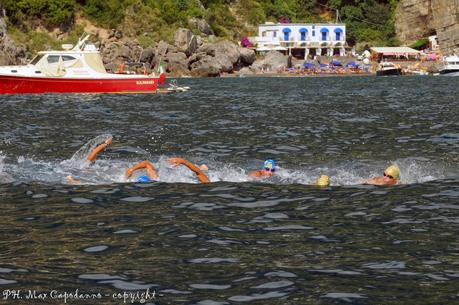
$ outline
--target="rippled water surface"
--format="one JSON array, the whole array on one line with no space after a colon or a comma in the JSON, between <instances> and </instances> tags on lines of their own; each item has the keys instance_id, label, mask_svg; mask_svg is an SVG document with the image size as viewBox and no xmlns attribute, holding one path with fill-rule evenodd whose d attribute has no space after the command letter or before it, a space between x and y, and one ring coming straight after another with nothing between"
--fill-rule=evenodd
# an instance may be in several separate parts
<instances>
[{"instance_id":1,"label":"rippled water surface","mask_svg":"<svg viewBox=\"0 0 459 305\"><path fill-rule=\"evenodd\" d=\"M172 95L42 95L0 96L0 204L2 208L0 250L0 304L62 304L64 300L49 292L100 294L98 299L69 299L69 304L121 304L125 303L222 305L227 304L457 304L459 298L459 77L425 77L381 78L371 77L325 78L263 78L181 79L179 84L191 86L191 91ZM124 177L124 171L135 163L148 159L159 169L159 182L140 184ZM178 156L209 167L210 184L203 185L185 168L171 168L166 159ZM394 163L401 168L401 183L393 187L377 187L361 184L370 177L380 175L387 166ZM275 159L280 167L275 176L264 180L251 180L247 175L250 170L258 169L266 158ZM92 145L111 134L115 138L112 144L91 167L84 160ZM311 185L321 173L331 177L331 187L319 188ZM133 294L147 291L156 293L153 298L141 299ZM67 174L82 182L77 185L68 185ZM18 289L22 300L7 294ZM120 298L125 292L134 298Z\"/></svg>"}]
</instances>

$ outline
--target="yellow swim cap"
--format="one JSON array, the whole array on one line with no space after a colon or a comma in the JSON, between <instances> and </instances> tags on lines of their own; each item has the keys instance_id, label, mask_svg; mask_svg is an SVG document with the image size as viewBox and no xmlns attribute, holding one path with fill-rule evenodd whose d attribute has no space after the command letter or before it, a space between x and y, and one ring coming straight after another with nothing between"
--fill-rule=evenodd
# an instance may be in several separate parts
<instances>
[{"instance_id":1,"label":"yellow swim cap","mask_svg":"<svg viewBox=\"0 0 459 305\"><path fill-rule=\"evenodd\" d=\"M322 175L316 180L315 185L320 186L329 186L330 183L329 178L327 175Z\"/></svg>"},{"instance_id":2,"label":"yellow swim cap","mask_svg":"<svg viewBox=\"0 0 459 305\"><path fill-rule=\"evenodd\" d=\"M400 175L400 170L398 166L396 165L390 165L384 172L385 176L391 176L395 179L398 180Z\"/></svg>"}]
</instances>

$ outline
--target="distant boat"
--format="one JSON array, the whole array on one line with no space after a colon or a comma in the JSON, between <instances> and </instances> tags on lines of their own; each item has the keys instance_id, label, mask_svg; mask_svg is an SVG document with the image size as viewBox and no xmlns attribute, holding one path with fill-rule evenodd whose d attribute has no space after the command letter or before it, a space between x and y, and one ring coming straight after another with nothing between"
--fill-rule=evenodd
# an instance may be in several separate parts
<instances>
[{"instance_id":1,"label":"distant boat","mask_svg":"<svg viewBox=\"0 0 459 305\"><path fill-rule=\"evenodd\" d=\"M402 75L402 71L400 67L397 66L390 62L381 62L379 66L377 72L376 70L376 75L379 76L389 76Z\"/></svg>"},{"instance_id":2,"label":"distant boat","mask_svg":"<svg viewBox=\"0 0 459 305\"><path fill-rule=\"evenodd\" d=\"M455 76L459 76L459 56L455 55L452 56L444 57L443 63L443 67L440 71L440 74Z\"/></svg>"},{"instance_id":3,"label":"distant boat","mask_svg":"<svg viewBox=\"0 0 459 305\"><path fill-rule=\"evenodd\" d=\"M159 76L143 74L128 74L123 71L116 73L108 73L105 68L99 51L94 45L87 42L89 35L79 40L76 46L68 45L62 45L64 50L56 51L42 51L26 65L20 66L0 66L0 94L45 93L132 93L159 92L158 85L165 83L165 75L161 72Z\"/></svg>"}]
</instances>

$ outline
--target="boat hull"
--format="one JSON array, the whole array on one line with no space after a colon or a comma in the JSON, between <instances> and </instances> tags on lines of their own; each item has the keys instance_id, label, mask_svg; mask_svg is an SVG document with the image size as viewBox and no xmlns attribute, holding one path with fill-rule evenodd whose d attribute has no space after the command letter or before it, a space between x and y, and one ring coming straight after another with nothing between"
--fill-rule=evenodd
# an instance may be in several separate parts
<instances>
[{"instance_id":1,"label":"boat hull","mask_svg":"<svg viewBox=\"0 0 459 305\"><path fill-rule=\"evenodd\" d=\"M60 78L38 77L6 76L0 74L0 94L12 94L33 93L37 94L44 93L132 93L157 92L159 79L156 77L149 77L141 76L137 78L133 77L125 78L109 78L101 79L89 78L85 79L75 78Z\"/></svg>"},{"instance_id":2,"label":"boat hull","mask_svg":"<svg viewBox=\"0 0 459 305\"><path fill-rule=\"evenodd\" d=\"M388 69L386 70L377 70L376 73L377 76L393 76L402 75L401 69Z\"/></svg>"},{"instance_id":3,"label":"boat hull","mask_svg":"<svg viewBox=\"0 0 459 305\"><path fill-rule=\"evenodd\" d=\"M444 69L440 71L441 76L442 75L455 76L459 76L459 69Z\"/></svg>"}]
</instances>

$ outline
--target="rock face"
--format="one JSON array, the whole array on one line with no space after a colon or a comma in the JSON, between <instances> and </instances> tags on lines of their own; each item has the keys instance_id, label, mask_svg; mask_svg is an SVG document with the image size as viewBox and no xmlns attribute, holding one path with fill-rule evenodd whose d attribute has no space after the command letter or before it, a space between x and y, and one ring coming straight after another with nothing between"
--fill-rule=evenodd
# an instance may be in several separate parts
<instances>
[{"instance_id":1,"label":"rock face","mask_svg":"<svg viewBox=\"0 0 459 305\"><path fill-rule=\"evenodd\" d=\"M26 61L26 50L22 47L18 47L14 41L7 35L7 25L5 19L5 12L3 8L2 8L0 3L0 65L9 65L24 64Z\"/></svg>"},{"instance_id":2,"label":"rock face","mask_svg":"<svg viewBox=\"0 0 459 305\"><path fill-rule=\"evenodd\" d=\"M435 34L437 34L440 48L444 55L454 52L459 52L459 0L401 0L397 7L396 14L396 21L395 26L398 37L403 41L409 44L420 38Z\"/></svg>"},{"instance_id":3,"label":"rock face","mask_svg":"<svg viewBox=\"0 0 459 305\"><path fill-rule=\"evenodd\" d=\"M0 39L0 65L9 65L24 64L26 61L26 55L25 48L17 46L13 40L5 33Z\"/></svg>"},{"instance_id":4,"label":"rock face","mask_svg":"<svg viewBox=\"0 0 459 305\"><path fill-rule=\"evenodd\" d=\"M276 51L270 51L265 57L264 59L257 61L255 61L251 67L252 72L277 72L283 70L288 67L288 57Z\"/></svg>"},{"instance_id":5,"label":"rock face","mask_svg":"<svg viewBox=\"0 0 459 305\"><path fill-rule=\"evenodd\" d=\"M190 30L184 28L180 28L175 32L174 39L174 44L180 51L185 53L188 57L189 56L195 52L198 47L197 39L196 38Z\"/></svg>"},{"instance_id":6,"label":"rock face","mask_svg":"<svg viewBox=\"0 0 459 305\"><path fill-rule=\"evenodd\" d=\"M204 19L200 19L194 18L193 17L188 19L188 22L191 28L197 29L203 36L213 35L214 34L213 31L210 26Z\"/></svg>"}]
</instances>

